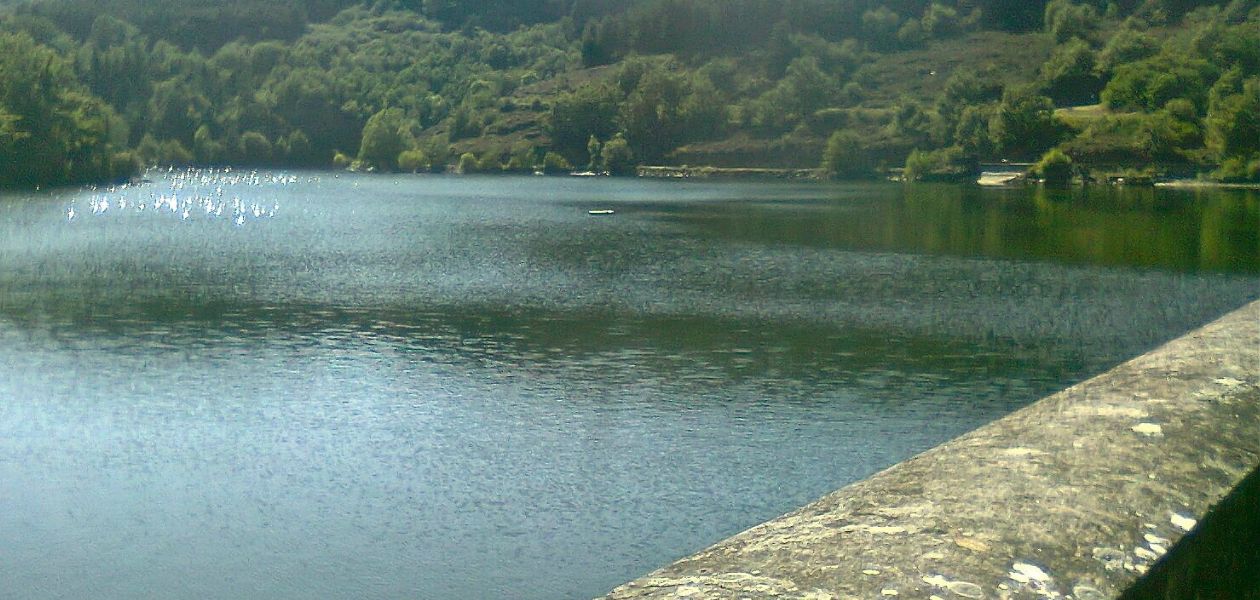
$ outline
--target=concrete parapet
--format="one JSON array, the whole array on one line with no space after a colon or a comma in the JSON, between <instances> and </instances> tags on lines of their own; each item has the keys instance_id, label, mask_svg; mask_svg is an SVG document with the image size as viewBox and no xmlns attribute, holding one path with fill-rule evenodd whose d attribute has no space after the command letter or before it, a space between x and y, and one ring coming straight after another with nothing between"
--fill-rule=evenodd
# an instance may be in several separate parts
<instances>
[{"instance_id":1,"label":"concrete parapet","mask_svg":"<svg viewBox=\"0 0 1260 600\"><path fill-rule=\"evenodd\" d=\"M1213 506L1256 502L1255 489L1221 503L1260 463L1260 302L1254 302L1155 350L776 519L760 525L610 592L608 600L660 598L805 598L817 600L859 598L1068 598L1090 600L1119 597L1146 573L1184 573L1146 587L1168 591L1188 569L1210 577L1209 554L1178 569L1160 557L1194 554L1194 539L1207 539L1194 526ZM1256 557L1259 538L1241 553L1225 551L1226 556ZM1256 564L1217 566L1229 576ZM1232 514L1258 514L1260 506L1235 506ZM1241 584L1260 586L1255 575Z\"/></svg>"}]
</instances>

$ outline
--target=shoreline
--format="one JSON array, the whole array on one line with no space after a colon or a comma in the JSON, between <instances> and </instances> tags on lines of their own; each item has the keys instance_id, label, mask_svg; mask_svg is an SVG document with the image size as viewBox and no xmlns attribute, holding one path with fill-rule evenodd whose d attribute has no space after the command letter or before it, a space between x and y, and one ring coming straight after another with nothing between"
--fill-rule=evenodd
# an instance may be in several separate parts
<instances>
[{"instance_id":1,"label":"shoreline","mask_svg":"<svg viewBox=\"0 0 1260 600\"><path fill-rule=\"evenodd\" d=\"M1178 180L1162 181L1154 183L1154 187L1178 189L1226 189L1249 190L1260 190L1260 183L1236 183L1218 182L1198 180Z\"/></svg>"},{"instance_id":2,"label":"shoreline","mask_svg":"<svg viewBox=\"0 0 1260 600\"><path fill-rule=\"evenodd\" d=\"M870 178L837 178L829 176L821 168L785 168L644 165L636 167L634 174L615 177L675 180L695 179L717 181L780 181L826 183L851 183L900 180L886 177ZM1260 183L1234 183L1195 179L1171 179L1167 180L1131 184L1103 182L1092 182L1084 185L1107 185L1117 187L1149 187L1184 190L1207 189L1242 190L1260 190ZM230 166L199 167L185 166L175 169L211 169L230 168L234 170L301 171L314 171L332 174L348 173L382 175L404 175L409 173L376 172L370 173L345 169L307 167L294 169L271 166L251 166L236 165ZM86 188L111 185L134 185L153 168L149 168L129 182L107 182L80 184L39 185L32 187L0 187L0 192L41 192L60 189ZM1025 180L1000 184L985 183L983 173L973 177L962 178L952 183L992 188L1006 188L1037 184L1036 180ZM470 175L487 176L527 176L522 172L478 172ZM564 177L597 176L576 171L569 173L554 173L547 176ZM446 176L454 173L435 173L419 173ZM1073 185L1083 185L1079 181Z\"/></svg>"}]
</instances>

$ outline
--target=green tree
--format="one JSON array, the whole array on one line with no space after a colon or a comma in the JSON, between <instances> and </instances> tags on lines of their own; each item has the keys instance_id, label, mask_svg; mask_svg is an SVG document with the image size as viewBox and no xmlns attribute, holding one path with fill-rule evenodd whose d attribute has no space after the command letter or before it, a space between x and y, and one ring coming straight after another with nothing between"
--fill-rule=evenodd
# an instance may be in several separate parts
<instances>
[{"instance_id":1,"label":"green tree","mask_svg":"<svg viewBox=\"0 0 1260 600\"><path fill-rule=\"evenodd\" d=\"M615 133L620 95L616 89L607 85L587 85L571 93L560 96L553 105L547 120L547 128L554 148L563 155L578 160L587 149L589 139L593 136L604 139Z\"/></svg>"},{"instance_id":2,"label":"green tree","mask_svg":"<svg viewBox=\"0 0 1260 600\"><path fill-rule=\"evenodd\" d=\"M919 20L915 19L908 19L897 32L897 43L903 48L916 48L922 46L925 42L927 38L927 34L923 29Z\"/></svg>"},{"instance_id":3,"label":"green tree","mask_svg":"<svg viewBox=\"0 0 1260 600\"><path fill-rule=\"evenodd\" d=\"M214 139L209 127L204 124L198 128L194 134L193 149L194 158L197 163L204 165L211 165L221 163L225 158L223 145Z\"/></svg>"},{"instance_id":4,"label":"green tree","mask_svg":"<svg viewBox=\"0 0 1260 600\"><path fill-rule=\"evenodd\" d=\"M588 140L587 145L587 154L589 158L587 165L588 169L592 170L597 169L602 150L602 145L599 140L595 135L591 135Z\"/></svg>"},{"instance_id":5,"label":"green tree","mask_svg":"<svg viewBox=\"0 0 1260 600\"><path fill-rule=\"evenodd\" d=\"M1037 164L1033 167L1032 171L1042 178L1047 185L1065 185L1071 181L1073 169L1072 159L1066 154L1056 148L1050 150L1043 155Z\"/></svg>"},{"instance_id":6,"label":"green tree","mask_svg":"<svg viewBox=\"0 0 1260 600\"><path fill-rule=\"evenodd\" d=\"M1149 34L1131 29L1125 27L1114 34L1099 53L1097 63L1097 67L1101 73L1112 73L1117 68L1122 65L1139 61L1155 55L1159 49L1159 45L1155 38Z\"/></svg>"},{"instance_id":7,"label":"green tree","mask_svg":"<svg viewBox=\"0 0 1260 600\"><path fill-rule=\"evenodd\" d=\"M1075 37L1084 37L1094 28L1099 21L1099 16L1095 8L1087 4L1076 4L1069 0L1051 0L1045 5L1044 18L1045 30L1053 35L1056 41L1061 43Z\"/></svg>"},{"instance_id":8,"label":"green tree","mask_svg":"<svg viewBox=\"0 0 1260 600\"><path fill-rule=\"evenodd\" d=\"M931 151L913 150L906 160L903 176L906 181L955 181L974 176L976 169L975 163L959 147L948 147Z\"/></svg>"},{"instance_id":9,"label":"green tree","mask_svg":"<svg viewBox=\"0 0 1260 600\"><path fill-rule=\"evenodd\" d=\"M959 116L953 137L955 143L967 154L973 156L988 156L994 154L995 146L990 135L990 123L992 119L993 109L991 105L967 106Z\"/></svg>"},{"instance_id":10,"label":"green tree","mask_svg":"<svg viewBox=\"0 0 1260 600\"><path fill-rule=\"evenodd\" d=\"M604 170L614 175L624 175L633 174L636 165L633 152L628 142L621 134L618 134L604 144L601 153L602 166Z\"/></svg>"},{"instance_id":11,"label":"green tree","mask_svg":"<svg viewBox=\"0 0 1260 600\"><path fill-rule=\"evenodd\" d=\"M1095 72L1095 57L1087 42L1076 38L1056 47L1051 57L1041 68L1041 78L1045 83L1047 95L1059 104L1070 105L1095 103L1097 95L1101 89L1101 83Z\"/></svg>"},{"instance_id":12,"label":"green tree","mask_svg":"<svg viewBox=\"0 0 1260 600\"><path fill-rule=\"evenodd\" d=\"M571 171L573 167L563 156L555 152L547 152L544 157L543 162L543 171L549 173L562 173Z\"/></svg>"},{"instance_id":13,"label":"green tree","mask_svg":"<svg viewBox=\"0 0 1260 600\"><path fill-rule=\"evenodd\" d=\"M1195 107L1187 100L1176 99L1169 102L1164 109L1144 116L1137 132L1138 146L1147 156L1158 159L1173 160L1184 158L1187 151L1202 145L1203 136L1199 126Z\"/></svg>"},{"instance_id":14,"label":"green tree","mask_svg":"<svg viewBox=\"0 0 1260 600\"><path fill-rule=\"evenodd\" d=\"M301 166L310 166L319 165L319 159L311 140L303 130L295 129L284 139L286 148L285 158L289 163Z\"/></svg>"},{"instance_id":15,"label":"green tree","mask_svg":"<svg viewBox=\"0 0 1260 600\"><path fill-rule=\"evenodd\" d=\"M470 152L464 152L459 158L456 169L458 173L465 174L469 174L477 172L479 167L479 163L476 155Z\"/></svg>"},{"instance_id":16,"label":"green tree","mask_svg":"<svg viewBox=\"0 0 1260 600\"><path fill-rule=\"evenodd\" d=\"M177 140L183 143L192 142L196 129L206 122L213 105L207 97L189 81L173 78L154 85L147 112L148 116L145 132L157 139L166 139Z\"/></svg>"},{"instance_id":17,"label":"green tree","mask_svg":"<svg viewBox=\"0 0 1260 600\"><path fill-rule=\"evenodd\" d=\"M1260 152L1260 77L1254 77L1246 80L1240 93L1224 96L1211 107L1205 121L1207 146L1222 160L1239 157L1246 158Z\"/></svg>"},{"instance_id":18,"label":"green tree","mask_svg":"<svg viewBox=\"0 0 1260 600\"><path fill-rule=\"evenodd\" d=\"M1059 141L1064 131L1063 126L1054 115L1054 105L1049 98L1039 94L1034 86L1008 87L990 122L990 135L998 150L1011 155L1023 157L1036 156Z\"/></svg>"},{"instance_id":19,"label":"green tree","mask_svg":"<svg viewBox=\"0 0 1260 600\"><path fill-rule=\"evenodd\" d=\"M942 38L953 36L960 32L961 24L956 9L933 1L926 9L921 20L923 29L933 37Z\"/></svg>"},{"instance_id":20,"label":"green tree","mask_svg":"<svg viewBox=\"0 0 1260 600\"><path fill-rule=\"evenodd\" d=\"M398 170L397 158L408 147L402 133L406 114L399 108L386 108L374 114L364 126L358 159L364 165L386 172Z\"/></svg>"},{"instance_id":21,"label":"green tree","mask_svg":"<svg viewBox=\"0 0 1260 600\"><path fill-rule=\"evenodd\" d=\"M123 150L127 134L126 125L112 108L90 93L75 79L67 59L53 50L38 44L27 34L0 33L0 109L0 185L26 185L59 184L116 178L124 174L113 169L126 167L127 161L117 160L115 155Z\"/></svg>"},{"instance_id":22,"label":"green tree","mask_svg":"<svg viewBox=\"0 0 1260 600\"><path fill-rule=\"evenodd\" d=\"M397 159L397 163L400 170L404 172L415 173L428 170L429 166L427 158L422 150L418 149L410 149L400 153Z\"/></svg>"},{"instance_id":23,"label":"green tree","mask_svg":"<svg viewBox=\"0 0 1260 600\"><path fill-rule=\"evenodd\" d=\"M666 153L679 145L684 140L685 124L680 110L689 91L684 80L679 76L662 69L652 69L643 75L620 108L618 119L626 139L637 158L643 161L660 161Z\"/></svg>"},{"instance_id":24,"label":"green tree","mask_svg":"<svg viewBox=\"0 0 1260 600\"><path fill-rule=\"evenodd\" d=\"M273 146L263 133L252 131L247 131L240 136L239 143L239 156L245 164L252 165L269 164L273 157Z\"/></svg>"},{"instance_id":25,"label":"green tree","mask_svg":"<svg viewBox=\"0 0 1260 600\"><path fill-rule=\"evenodd\" d=\"M821 166L830 176L840 178L863 178L872 176L874 171L870 153L863 143L861 138L855 132L844 130L838 130L830 136L826 145Z\"/></svg>"},{"instance_id":26,"label":"green tree","mask_svg":"<svg viewBox=\"0 0 1260 600\"><path fill-rule=\"evenodd\" d=\"M861 20L863 37L876 47L883 49L889 49L896 46L897 38L897 33L902 24L902 17L885 6L881 5L863 13Z\"/></svg>"}]
</instances>

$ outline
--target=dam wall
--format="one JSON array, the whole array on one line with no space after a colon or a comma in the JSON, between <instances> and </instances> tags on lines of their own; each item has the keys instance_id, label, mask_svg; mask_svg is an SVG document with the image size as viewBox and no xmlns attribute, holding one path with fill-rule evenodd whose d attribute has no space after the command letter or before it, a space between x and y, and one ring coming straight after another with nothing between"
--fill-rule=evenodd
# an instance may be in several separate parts
<instances>
[{"instance_id":1,"label":"dam wall","mask_svg":"<svg viewBox=\"0 0 1260 600\"><path fill-rule=\"evenodd\" d=\"M791 513L752 528L612 591L607 600L671 598L726 599L973 598L1021 599L1188 598L1260 598L1260 300L1117 367L822 498Z\"/></svg>"}]
</instances>

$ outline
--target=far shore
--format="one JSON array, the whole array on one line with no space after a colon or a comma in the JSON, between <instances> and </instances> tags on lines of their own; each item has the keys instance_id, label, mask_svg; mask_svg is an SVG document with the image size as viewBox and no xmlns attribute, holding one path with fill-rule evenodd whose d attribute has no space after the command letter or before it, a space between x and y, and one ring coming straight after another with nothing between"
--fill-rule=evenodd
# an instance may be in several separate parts
<instances>
[{"instance_id":1,"label":"far shore","mask_svg":"<svg viewBox=\"0 0 1260 600\"><path fill-rule=\"evenodd\" d=\"M1154 184L1157 187L1186 189L1203 188L1218 188L1231 189L1254 190L1260 190L1260 183L1230 183L1191 179L1179 179L1177 180L1161 181Z\"/></svg>"}]
</instances>

